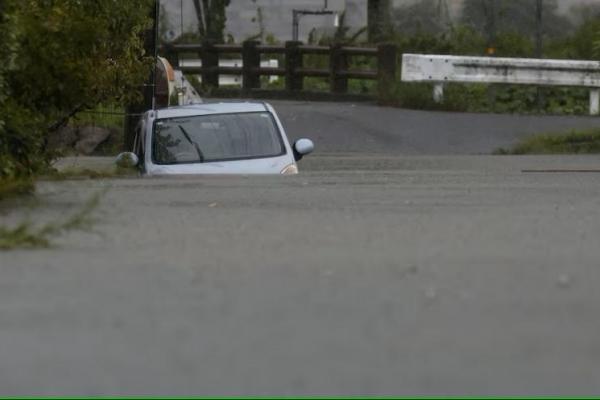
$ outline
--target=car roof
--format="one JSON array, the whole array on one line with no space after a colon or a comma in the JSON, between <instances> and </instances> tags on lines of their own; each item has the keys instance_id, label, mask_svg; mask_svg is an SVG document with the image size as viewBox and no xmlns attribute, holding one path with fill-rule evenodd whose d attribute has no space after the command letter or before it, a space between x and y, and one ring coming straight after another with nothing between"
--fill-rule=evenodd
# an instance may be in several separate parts
<instances>
[{"instance_id":1,"label":"car roof","mask_svg":"<svg viewBox=\"0 0 600 400\"><path fill-rule=\"evenodd\" d=\"M252 112L260 112L269 111L268 107L265 103L259 102L219 102L217 103L205 103L190 105L170 107L156 110L157 115L157 119L168 118L201 115Z\"/></svg>"}]
</instances>

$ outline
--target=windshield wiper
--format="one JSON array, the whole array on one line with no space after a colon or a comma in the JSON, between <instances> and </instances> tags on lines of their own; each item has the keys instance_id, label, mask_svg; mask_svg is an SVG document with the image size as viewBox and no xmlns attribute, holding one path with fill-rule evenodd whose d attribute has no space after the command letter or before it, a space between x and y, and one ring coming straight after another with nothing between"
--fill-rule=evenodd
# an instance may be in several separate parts
<instances>
[{"instance_id":1,"label":"windshield wiper","mask_svg":"<svg viewBox=\"0 0 600 400\"><path fill-rule=\"evenodd\" d=\"M193 141L192 140L190 136L186 131L181 125L178 125L179 128L188 142L193 145L197 153L200 162L204 162L205 157L203 153L200 149L197 143Z\"/></svg>"}]
</instances>

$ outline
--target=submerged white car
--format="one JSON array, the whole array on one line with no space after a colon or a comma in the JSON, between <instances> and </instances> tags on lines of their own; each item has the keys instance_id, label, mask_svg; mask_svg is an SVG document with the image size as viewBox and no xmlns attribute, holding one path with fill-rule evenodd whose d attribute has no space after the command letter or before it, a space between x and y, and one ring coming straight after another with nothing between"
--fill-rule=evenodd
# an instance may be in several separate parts
<instances>
[{"instance_id":1,"label":"submerged white car","mask_svg":"<svg viewBox=\"0 0 600 400\"><path fill-rule=\"evenodd\" d=\"M296 174L298 170L296 162L314 150L314 143L308 139L301 139L290 145L282 125L274 110L268 103L236 102L234 103L208 103L159 109L146 112L140 121L136 133L133 153L121 153L116 162L120 164L139 165L144 175L229 174Z\"/></svg>"}]
</instances>

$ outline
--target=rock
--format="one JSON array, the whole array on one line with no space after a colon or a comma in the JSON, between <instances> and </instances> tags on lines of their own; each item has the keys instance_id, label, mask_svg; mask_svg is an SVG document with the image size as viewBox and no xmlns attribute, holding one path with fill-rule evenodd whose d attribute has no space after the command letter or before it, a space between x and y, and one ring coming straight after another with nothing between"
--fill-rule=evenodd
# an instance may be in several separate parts
<instances>
[{"instance_id":1,"label":"rock","mask_svg":"<svg viewBox=\"0 0 600 400\"><path fill-rule=\"evenodd\" d=\"M97 147L103 142L108 139L111 133L109 129L99 127L91 126L80 127L78 135L79 139L75 145L75 149L78 153L88 155L92 154Z\"/></svg>"},{"instance_id":2,"label":"rock","mask_svg":"<svg viewBox=\"0 0 600 400\"><path fill-rule=\"evenodd\" d=\"M76 127L70 126L64 126L58 130L49 134L48 139L48 148L51 150L55 150L64 149L72 147L78 138L78 132Z\"/></svg>"}]
</instances>

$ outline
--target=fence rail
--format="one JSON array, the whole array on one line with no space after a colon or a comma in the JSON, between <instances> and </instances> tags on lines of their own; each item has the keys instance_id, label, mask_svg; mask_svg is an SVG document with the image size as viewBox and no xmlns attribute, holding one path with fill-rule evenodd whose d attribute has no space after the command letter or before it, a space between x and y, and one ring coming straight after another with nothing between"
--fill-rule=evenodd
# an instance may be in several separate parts
<instances>
[{"instance_id":1,"label":"fence rail","mask_svg":"<svg viewBox=\"0 0 600 400\"><path fill-rule=\"evenodd\" d=\"M304 88L304 78L311 77L328 78L331 93L338 94L348 93L348 79L376 80L380 89L396 78L397 63L396 48L393 44L382 44L375 48L363 48L338 45L324 46L306 45L300 42L289 41L282 45L265 45L255 41L247 41L242 44L218 44L207 42L200 44L184 44L163 46L162 53L174 67L185 73L201 75L204 88L219 88L219 75L242 75L242 90L248 92L261 89L261 76L280 76L285 78L285 91L291 94L302 92ZM372 70L350 69L350 58L355 56L374 57L377 61L377 68ZM304 55L323 55L329 57L329 68L316 68L305 66ZM279 55L284 59L283 68L265 67L260 65L262 55ZM242 66L236 67L218 65L223 54L241 54ZM201 66L185 66L180 63L183 54L196 54L201 61Z\"/></svg>"}]
</instances>

